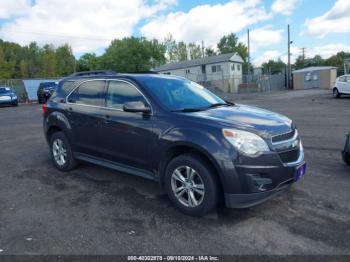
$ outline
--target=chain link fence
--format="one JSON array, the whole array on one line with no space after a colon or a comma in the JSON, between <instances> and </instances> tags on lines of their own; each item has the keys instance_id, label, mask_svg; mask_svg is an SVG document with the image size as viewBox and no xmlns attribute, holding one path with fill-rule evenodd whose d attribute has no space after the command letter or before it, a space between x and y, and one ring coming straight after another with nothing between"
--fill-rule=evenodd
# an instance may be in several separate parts
<instances>
[{"instance_id":1,"label":"chain link fence","mask_svg":"<svg viewBox=\"0 0 350 262\"><path fill-rule=\"evenodd\" d=\"M266 92L285 89L286 83L285 74L267 75L238 75L236 76L220 74L221 73L200 75L188 73L185 77L200 84L214 91L226 93L243 93ZM44 78L40 79L14 79L0 80L0 86L6 86L16 91L20 103L34 101L37 99L37 90L41 82L55 82L59 81L59 78Z\"/></svg>"},{"instance_id":2,"label":"chain link fence","mask_svg":"<svg viewBox=\"0 0 350 262\"><path fill-rule=\"evenodd\" d=\"M29 102L37 100L37 90L41 82L55 82L59 81L59 78L43 78L41 79L9 79L3 80L5 79L0 80L0 86L10 87L10 88L16 92L19 102L23 103L25 102Z\"/></svg>"},{"instance_id":3,"label":"chain link fence","mask_svg":"<svg viewBox=\"0 0 350 262\"><path fill-rule=\"evenodd\" d=\"M188 73L185 77L200 84L210 89L216 89L222 92L229 93L242 93L263 92L267 92L275 90L282 90L286 88L286 78L285 74L257 75L226 75L218 73L214 74L205 74L199 75Z\"/></svg>"}]
</instances>

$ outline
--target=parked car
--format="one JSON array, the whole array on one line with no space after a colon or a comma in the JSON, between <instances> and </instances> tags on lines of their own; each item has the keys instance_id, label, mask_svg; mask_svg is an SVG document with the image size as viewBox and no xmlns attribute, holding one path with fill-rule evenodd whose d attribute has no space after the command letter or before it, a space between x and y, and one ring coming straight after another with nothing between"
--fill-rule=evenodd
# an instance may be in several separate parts
<instances>
[{"instance_id":1,"label":"parked car","mask_svg":"<svg viewBox=\"0 0 350 262\"><path fill-rule=\"evenodd\" d=\"M41 104L46 102L51 95L55 90L57 88L57 84L54 82L42 82L41 84L40 82L37 92L38 103Z\"/></svg>"},{"instance_id":2,"label":"parked car","mask_svg":"<svg viewBox=\"0 0 350 262\"><path fill-rule=\"evenodd\" d=\"M0 87L0 105L7 105L18 106L18 100L16 92L14 91L9 87L3 86L5 87Z\"/></svg>"},{"instance_id":3,"label":"parked car","mask_svg":"<svg viewBox=\"0 0 350 262\"><path fill-rule=\"evenodd\" d=\"M343 159L346 164L350 166L350 131L349 134L347 136L345 145L344 149L342 153Z\"/></svg>"},{"instance_id":4,"label":"parked car","mask_svg":"<svg viewBox=\"0 0 350 262\"><path fill-rule=\"evenodd\" d=\"M350 75L345 75L338 77L336 80L335 86L333 89L333 97L338 98L339 98L343 95L350 95Z\"/></svg>"},{"instance_id":5,"label":"parked car","mask_svg":"<svg viewBox=\"0 0 350 262\"><path fill-rule=\"evenodd\" d=\"M190 215L201 216L213 209L223 200L227 207L244 208L256 205L290 188L292 184L305 174L306 167L302 143L297 129L292 120L282 115L254 107L226 102L203 87L186 79L168 75L144 74L113 74L108 75L69 77L60 82L56 91L43 107L44 122L44 132L49 145L54 166L60 171L68 171L76 167L78 160L89 162L157 181L165 188L172 203L183 212Z\"/></svg>"}]
</instances>

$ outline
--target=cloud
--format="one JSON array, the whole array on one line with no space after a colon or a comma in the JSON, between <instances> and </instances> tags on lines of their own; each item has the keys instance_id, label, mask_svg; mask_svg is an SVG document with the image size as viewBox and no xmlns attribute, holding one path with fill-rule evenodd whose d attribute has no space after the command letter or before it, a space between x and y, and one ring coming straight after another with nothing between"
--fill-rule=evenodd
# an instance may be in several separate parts
<instances>
[{"instance_id":1,"label":"cloud","mask_svg":"<svg viewBox=\"0 0 350 262\"><path fill-rule=\"evenodd\" d=\"M222 36L232 32L237 33L247 26L252 25L270 18L270 15L266 13L261 1L257 0L246 0L244 1L233 1L223 4L208 5L210 4L196 6L187 12L172 12L152 19L141 28L141 32L144 36L163 40L170 32L177 41L194 42L198 43L203 39L206 46L214 46Z\"/></svg>"},{"instance_id":2,"label":"cloud","mask_svg":"<svg viewBox=\"0 0 350 262\"><path fill-rule=\"evenodd\" d=\"M350 45L341 43L336 43L338 44L329 44L321 46L316 46L312 48L306 50L307 56L308 57L314 57L315 55L319 55L323 58L328 58L337 53L341 51L348 52L350 52Z\"/></svg>"},{"instance_id":3,"label":"cloud","mask_svg":"<svg viewBox=\"0 0 350 262\"><path fill-rule=\"evenodd\" d=\"M271 8L272 12L276 13L280 13L288 16L292 14L298 2L298 0L276 0L272 3Z\"/></svg>"},{"instance_id":4,"label":"cloud","mask_svg":"<svg viewBox=\"0 0 350 262\"><path fill-rule=\"evenodd\" d=\"M253 60L253 64L258 67L260 67L264 62L268 62L270 60L279 60L277 59L281 57L281 52L277 50L268 50L270 51L266 51L261 55L257 57L257 58Z\"/></svg>"},{"instance_id":5,"label":"cloud","mask_svg":"<svg viewBox=\"0 0 350 262\"><path fill-rule=\"evenodd\" d=\"M350 0L337 0L331 9L327 12L321 16L306 20L304 24L305 28L305 32L310 35L319 37L323 37L331 33L343 33L350 32Z\"/></svg>"},{"instance_id":6,"label":"cloud","mask_svg":"<svg viewBox=\"0 0 350 262\"><path fill-rule=\"evenodd\" d=\"M280 29L274 29L273 30L271 26L266 26L261 28L255 29L250 31L250 43L251 53L255 52L259 50L259 48L271 46L272 44L276 44L281 42L284 30ZM246 43L247 41L247 34L243 34L239 39L240 42Z\"/></svg>"},{"instance_id":7,"label":"cloud","mask_svg":"<svg viewBox=\"0 0 350 262\"><path fill-rule=\"evenodd\" d=\"M0 30L0 38L10 41L14 41L21 44L27 44L32 41L37 41L39 44L52 43L56 45L68 43L72 46L75 53L90 52L103 47L107 47L112 39L119 38L132 35L135 27L142 19L149 18L171 6L176 4L176 0L157 0L153 1L139 0L118 1L110 0L102 0L98 1L92 0L37 0L24 14L3 25Z\"/></svg>"},{"instance_id":8,"label":"cloud","mask_svg":"<svg viewBox=\"0 0 350 262\"><path fill-rule=\"evenodd\" d=\"M9 1L3 0L1 1L0 2L0 19L8 19L12 17L22 15L26 13L30 10L30 0L25 0Z\"/></svg>"}]
</instances>

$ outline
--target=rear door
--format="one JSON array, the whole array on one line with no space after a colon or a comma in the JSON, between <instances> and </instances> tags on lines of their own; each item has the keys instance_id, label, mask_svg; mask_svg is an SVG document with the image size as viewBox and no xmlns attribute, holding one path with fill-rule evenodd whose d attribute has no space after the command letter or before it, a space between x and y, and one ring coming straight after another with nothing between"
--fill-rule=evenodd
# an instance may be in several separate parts
<instances>
[{"instance_id":1,"label":"rear door","mask_svg":"<svg viewBox=\"0 0 350 262\"><path fill-rule=\"evenodd\" d=\"M101 150L101 146L99 142L98 135L104 118L104 112L103 108L105 103L105 95L106 81L102 80L89 80L81 83L67 98L68 110L68 117L72 127L74 143L78 152L84 153L95 156L99 154Z\"/></svg>"},{"instance_id":2,"label":"rear door","mask_svg":"<svg viewBox=\"0 0 350 262\"><path fill-rule=\"evenodd\" d=\"M149 162L151 147L156 141L157 137L153 130L154 122L154 118L152 114L134 113L123 111L123 105L128 102L137 101L142 101L146 106L152 107L135 85L129 82L120 80L111 80L108 84L106 102L106 108L104 113L105 117L101 131L101 143L103 147L105 157L113 161L128 165L134 167L150 170Z\"/></svg>"}]
</instances>

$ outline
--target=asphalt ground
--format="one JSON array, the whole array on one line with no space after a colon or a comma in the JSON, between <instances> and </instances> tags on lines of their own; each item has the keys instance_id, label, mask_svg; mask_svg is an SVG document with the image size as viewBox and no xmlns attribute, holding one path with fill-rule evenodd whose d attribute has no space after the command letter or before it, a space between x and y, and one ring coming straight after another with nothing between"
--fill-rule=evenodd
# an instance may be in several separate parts
<instances>
[{"instance_id":1,"label":"asphalt ground","mask_svg":"<svg viewBox=\"0 0 350 262\"><path fill-rule=\"evenodd\" d=\"M239 210L221 208L202 218L194 218L182 214L171 205L164 191L154 182L89 164L83 164L77 169L68 173L62 173L54 169L49 154L49 150L43 135L41 109L39 105L21 105L16 108L8 107L0 108L0 254L122 254L126 255L141 254L302 254L350 254L350 168L343 163L340 152L345 143L345 135L350 129L350 98L333 99L329 91L308 90L304 91L286 91L260 94L232 95L228 97L239 103L255 105L287 115L295 121L304 143L308 168L307 175L288 192L254 208Z\"/></svg>"}]
</instances>

